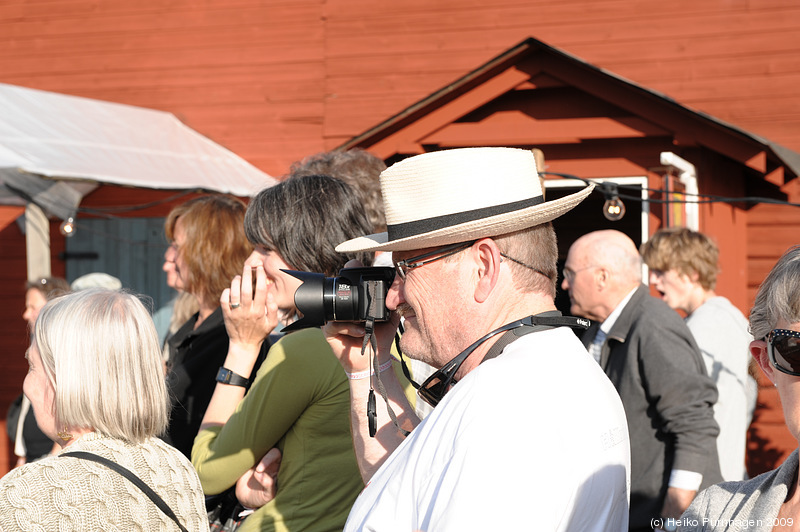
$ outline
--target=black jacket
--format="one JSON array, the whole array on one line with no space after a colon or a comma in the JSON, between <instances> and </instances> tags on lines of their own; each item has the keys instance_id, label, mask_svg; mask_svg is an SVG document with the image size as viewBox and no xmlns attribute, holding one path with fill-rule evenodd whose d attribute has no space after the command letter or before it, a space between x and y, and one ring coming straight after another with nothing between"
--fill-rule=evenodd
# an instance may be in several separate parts
<instances>
[{"instance_id":1,"label":"black jacket","mask_svg":"<svg viewBox=\"0 0 800 532\"><path fill-rule=\"evenodd\" d=\"M198 328L194 329L198 314L191 317L167 342L170 354L168 365L167 381L172 401L172 407L169 426L164 439L190 458L192 446L216 385L216 377L218 370L223 364L227 355L229 340L224 324L221 308L217 308ZM269 339L265 339L250 378L252 382L265 357L270 345Z\"/></svg>"}]
</instances>

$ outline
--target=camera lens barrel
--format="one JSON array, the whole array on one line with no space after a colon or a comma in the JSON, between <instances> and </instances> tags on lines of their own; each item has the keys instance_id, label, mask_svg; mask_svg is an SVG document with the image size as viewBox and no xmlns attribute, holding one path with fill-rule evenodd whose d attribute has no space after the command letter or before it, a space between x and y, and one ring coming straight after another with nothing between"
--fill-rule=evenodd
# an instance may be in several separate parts
<instances>
[{"instance_id":1,"label":"camera lens barrel","mask_svg":"<svg viewBox=\"0 0 800 532\"><path fill-rule=\"evenodd\" d=\"M330 321L349 321L362 322L366 320L372 298L376 299L373 307L374 317L378 321L386 321L391 313L385 307L386 294L393 281L395 273L394 268L388 267L367 267L341 269L339 277L325 277L324 274L286 270L281 270L303 281L294 294L295 306L302 317L285 328L286 332L309 327L319 327Z\"/></svg>"},{"instance_id":2,"label":"camera lens barrel","mask_svg":"<svg viewBox=\"0 0 800 532\"><path fill-rule=\"evenodd\" d=\"M351 280L345 277L326 278L326 290L323 296L324 300L325 313L326 321L353 321L357 320L358 311L360 296L358 286L353 284ZM327 281L331 281L329 291Z\"/></svg>"}]
</instances>

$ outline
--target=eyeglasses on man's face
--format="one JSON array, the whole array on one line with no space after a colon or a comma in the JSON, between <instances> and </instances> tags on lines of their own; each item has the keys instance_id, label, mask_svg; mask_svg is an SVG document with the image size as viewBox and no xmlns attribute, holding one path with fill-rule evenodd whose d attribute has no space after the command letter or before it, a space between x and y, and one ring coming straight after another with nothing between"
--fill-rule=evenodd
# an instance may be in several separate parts
<instances>
[{"instance_id":1,"label":"eyeglasses on man's face","mask_svg":"<svg viewBox=\"0 0 800 532\"><path fill-rule=\"evenodd\" d=\"M563 268L562 273L564 279L571 283L577 273L596 267L595 265L591 265L577 270L573 270L568 267Z\"/></svg>"},{"instance_id":2,"label":"eyeglasses on man's face","mask_svg":"<svg viewBox=\"0 0 800 532\"><path fill-rule=\"evenodd\" d=\"M800 376L800 332L784 329L774 329L766 337L768 355L771 362L775 368L784 373L794 376Z\"/></svg>"},{"instance_id":3,"label":"eyeglasses on man's face","mask_svg":"<svg viewBox=\"0 0 800 532\"><path fill-rule=\"evenodd\" d=\"M476 241L459 243L442 247L430 252L393 263L398 276L404 281L409 270L440 260L453 255L472 246Z\"/></svg>"}]
</instances>

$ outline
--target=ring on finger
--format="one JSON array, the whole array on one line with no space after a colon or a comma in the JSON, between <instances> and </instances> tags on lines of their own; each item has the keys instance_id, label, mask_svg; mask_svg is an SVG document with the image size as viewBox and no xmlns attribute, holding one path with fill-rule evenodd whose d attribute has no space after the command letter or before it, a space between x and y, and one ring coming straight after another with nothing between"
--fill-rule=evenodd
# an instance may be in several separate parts
<instances>
[{"instance_id":1,"label":"ring on finger","mask_svg":"<svg viewBox=\"0 0 800 532\"><path fill-rule=\"evenodd\" d=\"M231 303L230 306L231 309L235 309L240 307L241 305L238 303Z\"/></svg>"}]
</instances>

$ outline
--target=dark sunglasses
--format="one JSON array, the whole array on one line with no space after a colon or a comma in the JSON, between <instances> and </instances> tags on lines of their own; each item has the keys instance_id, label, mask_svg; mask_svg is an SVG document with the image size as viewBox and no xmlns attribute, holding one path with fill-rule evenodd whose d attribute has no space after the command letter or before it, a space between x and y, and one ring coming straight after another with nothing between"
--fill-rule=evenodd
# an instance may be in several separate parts
<instances>
[{"instance_id":1,"label":"dark sunglasses","mask_svg":"<svg viewBox=\"0 0 800 532\"><path fill-rule=\"evenodd\" d=\"M794 376L800 376L800 332L783 329L774 329L766 337L768 355L771 362L775 368L784 373Z\"/></svg>"}]
</instances>

